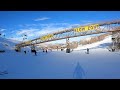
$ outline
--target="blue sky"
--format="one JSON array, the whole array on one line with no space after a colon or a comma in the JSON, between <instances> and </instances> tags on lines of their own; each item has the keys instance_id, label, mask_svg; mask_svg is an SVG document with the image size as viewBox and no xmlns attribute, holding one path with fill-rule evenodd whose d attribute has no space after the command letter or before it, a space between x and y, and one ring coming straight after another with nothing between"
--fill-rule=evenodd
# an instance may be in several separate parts
<instances>
[{"instance_id":1,"label":"blue sky","mask_svg":"<svg viewBox=\"0 0 120 90\"><path fill-rule=\"evenodd\" d=\"M91 23L95 23L101 21L115 20L120 19L120 11L0 11L0 33L5 34L6 36L6 38L10 38L18 40L22 40L23 37L22 36L23 34L27 34L28 35L28 39L32 39L40 36L41 35L48 33L54 32L60 30L62 30L66 28L69 28L75 25L82 25Z\"/></svg>"}]
</instances>

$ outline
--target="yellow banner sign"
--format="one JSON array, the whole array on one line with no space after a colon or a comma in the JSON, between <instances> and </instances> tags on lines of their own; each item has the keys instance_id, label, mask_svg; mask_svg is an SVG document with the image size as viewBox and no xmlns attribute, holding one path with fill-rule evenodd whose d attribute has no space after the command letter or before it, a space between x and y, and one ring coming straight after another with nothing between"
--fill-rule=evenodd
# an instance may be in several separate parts
<instances>
[{"instance_id":1,"label":"yellow banner sign","mask_svg":"<svg viewBox=\"0 0 120 90\"><path fill-rule=\"evenodd\" d=\"M31 41L26 41L25 44L31 44Z\"/></svg>"},{"instance_id":2,"label":"yellow banner sign","mask_svg":"<svg viewBox=\"0 0 120 90\"><path fill-rule=\"evenodd\" d=\"M49 35L44 36L39 39L43 40L46 40L53 37L53 34L49 34Z\"/></svg>"},{"instance_id":3,"label":"yellow banner sign","mask_svg":"<svg viewBox=\"0 0 120 90\"><path fill-rule=\"evenodd\" d=\"M94 30L98 28L99 26L99 24L93 24L95 25L83 26L78 28L74 28L74 31L77 32L82 32L90 30Z\"/></svg>"}]
</instances>

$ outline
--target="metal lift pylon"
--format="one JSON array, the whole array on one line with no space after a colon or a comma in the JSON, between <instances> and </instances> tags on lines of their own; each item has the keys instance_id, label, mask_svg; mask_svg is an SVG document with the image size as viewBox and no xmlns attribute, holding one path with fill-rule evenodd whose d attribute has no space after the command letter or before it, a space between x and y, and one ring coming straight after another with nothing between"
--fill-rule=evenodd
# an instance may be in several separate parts
<instances>
[{"instance_id":1,"label":"metal lift pylon","mask_svg":"<svg viewBox=\"0 0 120 90\"><path fill-rule=\"evenodd\" d=\"M70 47L69 38L66 38L66 45L67 43L66 49L66 53L70 53Z\"/></svg>"}]
</instances>

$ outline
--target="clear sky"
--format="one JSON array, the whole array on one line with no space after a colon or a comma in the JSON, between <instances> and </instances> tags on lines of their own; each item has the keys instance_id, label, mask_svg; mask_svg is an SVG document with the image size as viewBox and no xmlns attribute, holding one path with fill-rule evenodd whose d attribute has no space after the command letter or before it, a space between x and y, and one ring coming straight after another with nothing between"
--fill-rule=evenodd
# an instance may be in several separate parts
<instances>
[{"instance_id":1,"label":"clear sky","mask_svg":"<svg viewBox=\"0 0 120 90\"><path fill-rule=\"evenodd\" d=\"M120 19L120 11L0 11L0 33L5 34L6 39L7 38L10 38L18 40L22 40L23 37L22 36L23 34L27 34L28 38L28 40L31 39L38 37L41 35L52 32L65 29L65 28L69 28L76 25L82 25L91 23L95 23L101 21L115 20Z\"/></svg>"}]
</instances>

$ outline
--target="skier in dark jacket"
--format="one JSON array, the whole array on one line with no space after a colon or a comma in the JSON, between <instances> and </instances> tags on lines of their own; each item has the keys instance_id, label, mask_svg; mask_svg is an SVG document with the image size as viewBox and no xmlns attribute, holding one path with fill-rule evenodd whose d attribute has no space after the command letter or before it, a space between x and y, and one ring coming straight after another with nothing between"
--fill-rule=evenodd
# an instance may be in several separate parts
<instances>
[{"instance_id":1,"label":"skier in dark jacket","mask_svg":"<svg viewBox=\"0 0 120 90\"><path fill-rule=\"evenodd\" d=\"M47 50L46 48L46 52L47 54Z\"/></svg>"},{"instance_id":2,"label":"skier in dark jacket","mask_svg":"<svg viewBox=\"0 0 120 90\"><path fill-rule=\"evenodd\" d=\"M87 54L89 54L89 49L87 47Z\"/></svg>"},{"instance_id":3,"label":"skier in dark jacket","mask_svg":"<svg viewBox=\"0 0 120 90\"><path fill-rule=\"evenodd\" d=\"M43 51L44 53L44 48Z\"/></svg>"},{"instance_id":4,"label":"skier in dark jacket","mask_svg":"<svg viewBox=\"0 0 120 90\"><path fill-rule=\"evenodd\" d=\"M23 52L26 54L26 51Z\"/></svg>"}]
</instances>

